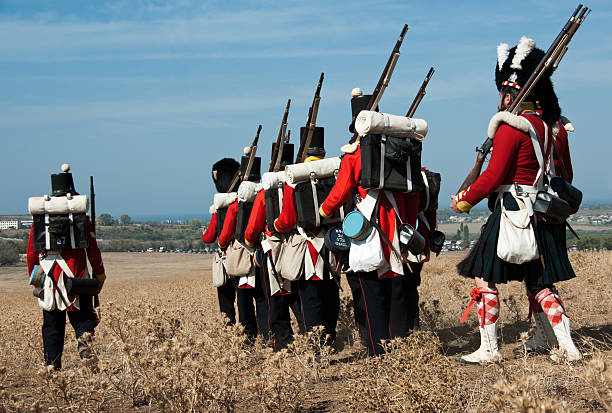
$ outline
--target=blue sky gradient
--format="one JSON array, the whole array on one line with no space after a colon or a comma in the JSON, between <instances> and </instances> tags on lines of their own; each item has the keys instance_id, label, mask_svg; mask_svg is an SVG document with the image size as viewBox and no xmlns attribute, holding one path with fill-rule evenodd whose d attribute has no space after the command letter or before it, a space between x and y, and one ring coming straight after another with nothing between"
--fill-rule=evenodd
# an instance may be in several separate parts
<instances>
[{"instance_id":1,"label":"blue sky gradient","mask_svg":"<svg viewBox=\"0 0 612 413\"><path fill-rule=\"evenodd\" d=\"M58 171L61 163L70 162L79 192L88 192L89 175L95 175L98 213L142 215L172 213L207 213L215 189L210 174L211 164L223 156L238 158L261 122L263 126L258 153L268 165L270 147L277 134L287 97L293 99L288 123L295 141L304 122L320 72L326 72L317 124L324 126L328 156L339 155L339 148L349 139L350 90L357 86L369 92L373 89L403 23L410 25L396 70L379 107L385 112L404 115L430 65L437 69L416 116L426 118L431 128L424 144L423 164L442 174L441 207L462 182L475 160L473 149L484 141L488 121L495 111L498 97L493 80L497 43L516 44L523 34L535 39L538 47L546 50L578 3L566 1L529 1L514 3L463 1L302 2L246 1L44 1L0 0L0 129L1 145L0 182L2 189L0 213L26 213L28 197L50 193L50 174ZM593 11L570 45L570 50L553 78L563 111L575 124L576 132L570 135L576 185L583 190L586 201L612 201L611 143L606 120L610 117L606 96L611 89L612 57L612 3L601 0L586 3Z\"/></svg>"}]
</instances>

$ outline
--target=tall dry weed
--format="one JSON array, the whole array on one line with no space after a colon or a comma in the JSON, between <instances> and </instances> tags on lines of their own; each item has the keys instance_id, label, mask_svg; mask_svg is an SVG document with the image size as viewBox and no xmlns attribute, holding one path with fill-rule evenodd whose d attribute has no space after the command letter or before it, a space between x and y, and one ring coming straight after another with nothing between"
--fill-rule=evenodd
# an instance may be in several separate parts
<instances>
[{"instance_id":1,"label":"tall dry weed","mask_svg":"<svg viewBox=\"0 0 612 413\"><path fill-rule=\"evenodd\" d=\"M348 406L355 411L409 412L420 411L446 411L450 405L454 408L464 406L466 401L457 390L460 386L460 381L454 364L441 353L441 344L435 333L419 331L406 338L395 339L385 343L385 354L379 357L366 359L351 369L348 384L349 391Z\"/></svg>"}]
</instances>

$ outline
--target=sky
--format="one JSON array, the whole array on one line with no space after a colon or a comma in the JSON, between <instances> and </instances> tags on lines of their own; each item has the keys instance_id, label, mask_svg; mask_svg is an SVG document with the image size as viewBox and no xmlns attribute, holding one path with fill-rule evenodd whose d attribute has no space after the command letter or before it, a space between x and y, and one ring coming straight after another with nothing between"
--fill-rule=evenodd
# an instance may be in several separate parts
<instances>
[{"instance_id":1,"label":"sky","mask_svg":"<svg viewBox=\"0 0 612 413\"><path fill-rule=\"evenodd\" d=\"M405 115L430 65L436 70L416 115L427 120L430 129L423 145L423 165L442 174L440 205L445 207L475 162L474 148L485 140L489 118L495 113L498 97L494 82L497 45L502 41L514 46L523 34L535 39L538 47L546 50L579 3L566 1L525 1L518 3L468 1L278 1L115 0L99 1L0 0L0 214L27 213L27 198L50 193L50 174L59 172L61 163L71 163L77 191L88 194L89 175L95 176L96 213L139 215L191 213L206 216L215 191L211 176L211 164L223 157L240 158L243 147L251 143L259 123L263 125L258 154L262 156L262 170L268 164L271 146L277 135L287 99L292 99L288 123L294 141L305 122L320 73L325 73L317 124L324 127L327 155L336 156L350 137L350 92L356 86L368 93L374 88L403 24L410 25L391 82L380 103L382 112ZM594 10L571 42L570 49L552 78L564 113L576 126L570 140L576 186L583 191L585 202L612 201L610 110L606 98L612 90L612 2L595 0L586 4Z\"/></svg>"}]
</instances>

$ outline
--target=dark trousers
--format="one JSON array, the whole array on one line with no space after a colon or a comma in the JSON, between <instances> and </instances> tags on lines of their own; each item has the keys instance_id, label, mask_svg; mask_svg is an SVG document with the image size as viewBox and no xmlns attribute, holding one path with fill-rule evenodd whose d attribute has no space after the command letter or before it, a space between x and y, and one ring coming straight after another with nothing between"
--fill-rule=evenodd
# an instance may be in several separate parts
<instances>
[{"instance_id":1,"label":"dark trousers","mask_svg":"<svg viewBox=\"0 0 612 413\"><path fill-rule=\"evenodd\" d=\"M291 284L291 293L287 297L288 304L296 320L298 327L299 332L303 335L306 331L306 328L303 316L303 309L301 303L299 291L299 281L293 281Z\"/></svg>"},{"instance_id":2,"label":"dark trousers","mask_svg":"<svg viewBox=\"0 0 612 413\"><path fill-rule=\"evenodd\" d=\"M61 367L61 359L63 351L66 322L66 312L68 315L68 319L74 330L78 344L79 355L83 356L83 350L88 346L83 340L79 340L84 333L94 334L94 329L98 322L97 316L93 308L91 296L81 296L80 301L80 305L81 309L77 311L62 311L58 310L48 311L43 311L43 321L42 332L44 352L44 360L47 365L53 365L58 371Z\"/></svg>"},{"instance_id":3,"label":"dark trousers","mask_svg":"<svg viewBox=\"0 0 612 413\"><path fill-rule=\"evenodd\" d=\"M235 302L236 296L236 280L232 277L229 278L224 286L217 288L219 305L220 311L227 317L227 321L229 325L235 324L236 320Z\"/></svg>"},{"instance_id":4,"label":"dark trousers","mask_svg":"<svg viewBox=\"0 0 612 413\"><path fill-rule=\"evenodd\" d=\"M329 345L336 339L336 329L340 305L339 292L338 284L327 275L325 280L308 280L302 279L298 281L299 292L304 320L305 330L310 331L316 326L323 326L324 330L324 338L328 337L326 341Z\"/></svg>"},{"instance_id":5,"label":"dark trousers","mask_svg":"<svg viewBox=\"0 0 612 413\"><path fill-rule=\"evenodd\" d=\"M238 314L239 322L244 326L245 332L250 341L254 341L257 335L258 330L266 342L270 339L269 299L266 289L267 280L262 276L263 272L256 265L255 269L256 277L255 288L237 288Z\"/></svg>"},{"instance_id":6,"label":"dark trousers","mask_svg":"<svg viewBox=\"0 0 612 413\"><path fill-rule=\"evenodd\" d=\"M292 292L290 294L276 295L271 295L269 280L269 275L266 267L261 270L265 279L266 293L269 298L269 317L271 337L275 352L284 348L293 341L293 330L291 326L290 313L291 308L298 323L300 332L303 332L302 328L303 324L302 311L300 306L297 282L291 282L291 288Z\"/></svg>"},{"instance_id":7,"label":"dark trousers","mask_svg":"<svg viewBox=\"0 0 612 413\"><path fill-rule=\"evenodd\" d=\"M358 326L361 338L364 340L370 356L374 356L383 354L383 348L380 341L390 339L390 313L392 297L392 279L379 279L376 271L371 272L365 272L347 273L347 279L353 295L353 300L355 319Z\"/></svg>"},{"instance_id":8,"label":"dark trousers","mask_svg":"<svg viewBox=\"0 0 612 413\"><path fill-rule=\"evenodd\" d=\"M397 337L407 337L410 332L419 327L419 300L418 287L421 281L420 276L423 265L422 263L410 263L413 272L409 272L407 266L404 266L405 275L393 278L391 281L392 286L390 316L390 334L392 338Z\"/></svg>"}]
</instances>

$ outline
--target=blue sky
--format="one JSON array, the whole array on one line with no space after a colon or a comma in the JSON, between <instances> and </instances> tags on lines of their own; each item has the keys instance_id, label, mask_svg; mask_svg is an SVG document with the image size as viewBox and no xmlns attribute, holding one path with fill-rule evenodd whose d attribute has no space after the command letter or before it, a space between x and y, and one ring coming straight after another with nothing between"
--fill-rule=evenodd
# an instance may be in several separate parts
<instances>
[{"instance_id":1,"label":"blue sky","mask_svg":"<svg viewBox=\"0 0 612 413\"><path fill-rule=\"evenodd\" d=\"M410 25L394 75L379 107L387 113L405 114L430 65L437 69L416 115L427 119L430 129L424 145L423 163L443 176L440 204L445 206L474 163L474 148L484 140L489 119L495 112L497 96L493 78L498 42L516 44L523 34L535 39L538 47L546 50L578 3L566 1L527 1L516 3L462 1L384 1L380 2L276 1L56 1L0 0L0 131L1 143L0 182L2 190L0 213L26 213L28 197L50 192L50 174L69 161L79 192L87 192L89 174L96 177L97 211L118 214L207 213L214 191L210 173L212 163L222 157L237 157L252 139L259 123L263 124L259 153L267 165L271 145L276 136L287 98L293 99L288 123L294 138L305 121L320 72L326 72L317 124L324 126L328 156L336 155L349 137L350 90L357 86L369 92L373 89L403 23ZM576 185L583 190L586 201L612 201L612 173L609 168L612 145L608 130L609 104L605 99L612 87L612 3L599 0L587 3L593 11L570 45L570 50L553 78L564 114L572 120L577 131L570 136Z\"/></svg>"}]
</instances>

